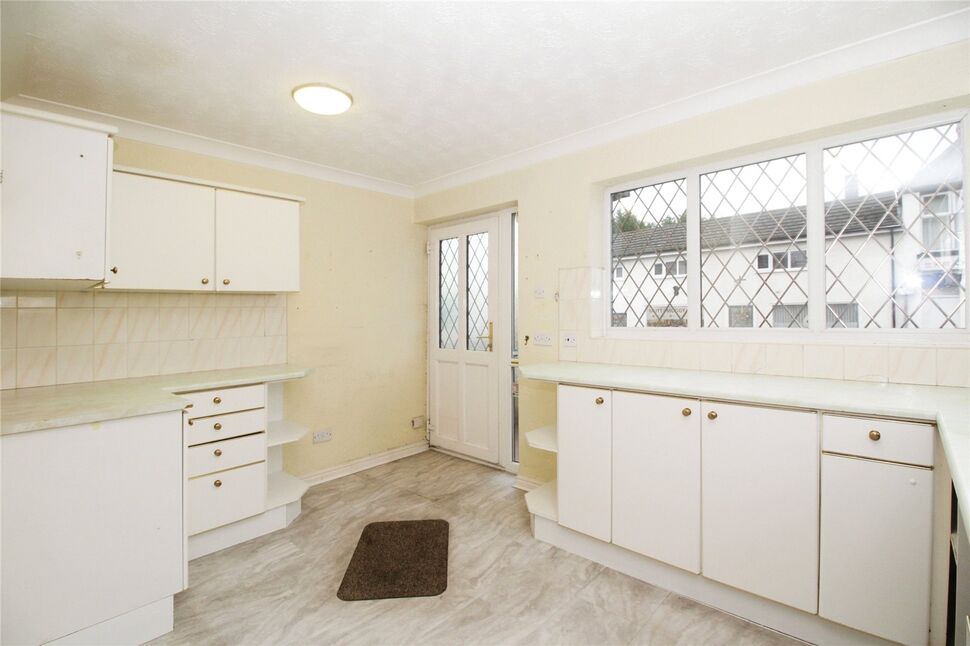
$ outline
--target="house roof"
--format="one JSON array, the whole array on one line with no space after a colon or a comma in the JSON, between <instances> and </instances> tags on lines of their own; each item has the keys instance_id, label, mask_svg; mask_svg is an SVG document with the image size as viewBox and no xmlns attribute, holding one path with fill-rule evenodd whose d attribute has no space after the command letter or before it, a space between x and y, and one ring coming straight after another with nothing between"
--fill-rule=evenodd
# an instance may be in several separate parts
<instances>
[{"instance_id":1,"label":"house roof","mask_svg":"<svg viewBox=\"0 0 970 646\"><path fill-rule=\"evenodd\" d=\"M742 214L702 221L702 248L715 248L803 239L807 236L804 206ZM826 236L847 235L878 230L885 231L902 228L898 216L899 198L893 191L825 203ZM630 257L686 250L686 222L672 222L652 227L614 234L612 246L614 256Z\"/></svg>"}]
</instances>

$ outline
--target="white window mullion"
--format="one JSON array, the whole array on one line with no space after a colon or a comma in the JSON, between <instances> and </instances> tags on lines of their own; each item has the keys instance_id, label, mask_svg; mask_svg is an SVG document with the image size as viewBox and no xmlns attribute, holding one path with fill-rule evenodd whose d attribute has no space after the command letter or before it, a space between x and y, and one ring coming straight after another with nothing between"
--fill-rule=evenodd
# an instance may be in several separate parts
<instances>
[{"instance_id":1,"label":"white window mullion","mask_svg":"<svg viewBox=\"0 0 970 646\"><path fill-rule=\"evenodd\" d=\"M822 151L821 146L812 146L806 153L807 187L807 251L809 328L813 331L819 332L826 329L825 261L825 241L823 172Z\"/></svg>"},{"instance_id":2,"label":"white window mullion","mask_svg":"<svg viewBox=\"0 0 970 646\"><path fill-rule=\"evenodd\" d=\"M701 326L701 264L700 241L700 203L699 176L697 172L692 171L686 175L687 211L687 264L688 328L698 330Z\"/></svg>"}]
</instances>

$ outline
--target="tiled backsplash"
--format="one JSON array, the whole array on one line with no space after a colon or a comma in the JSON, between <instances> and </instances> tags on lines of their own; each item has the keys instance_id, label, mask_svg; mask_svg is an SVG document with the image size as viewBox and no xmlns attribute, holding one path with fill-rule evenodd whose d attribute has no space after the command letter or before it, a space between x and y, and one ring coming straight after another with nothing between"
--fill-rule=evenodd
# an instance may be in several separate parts
<instances>
[{"instance_id":1,"label":"tiled backsplash","mask_svg":"<svg viewBox=\"0 0 970 646\"><path fill-rule=\"evenodd\" d=\"M214 369L282 363L286 362L286 297L282 294L262 295L88 291L64 292L3 292L0 296L0 384L4 389L113 379Z\"/></svg>"},{"instance_id":2,"label":"tiled backsplash","mask_svg":"<svg viewBox=\"0 0 970 646\"><path fill-rule=\"evenodd\" d=\"M559 270L559 340L565 332L576 332L577 347L559 347L559 360L649 366L755 374L763 374L848 380L970 387L970 347L857 346L853 345L708 342L704 341L659 341L613 338L604 335L601 311L604 295L595 296L592 277L600 270L584 268Z\"/></svg>"}]
</instances>

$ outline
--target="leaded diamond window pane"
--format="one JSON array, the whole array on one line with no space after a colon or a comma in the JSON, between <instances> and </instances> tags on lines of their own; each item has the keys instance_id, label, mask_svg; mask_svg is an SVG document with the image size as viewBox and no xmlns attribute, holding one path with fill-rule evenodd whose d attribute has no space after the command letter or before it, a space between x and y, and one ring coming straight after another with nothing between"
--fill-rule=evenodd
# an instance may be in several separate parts
<instances>
[{"instance_id":1,"label":"leaded diamond window pane","mask_svg":"<svg viewBox=\"0 0 970 646\"><path fill-rule=\"evenodd\" d=\"M439 241L439 348L446 349L456 349L459 337L458 322L458 238L448 238Z\"/></svg>"},{"instance_id":2,"label":"leaded diamond window pane","mask_svg":"<svg viewBox=\"0 0 970 646\"><path fill-rule=\"evenodd\" d=\"M686 223L687 201L685 179L679 179L615 193L611 196L612 232L612 326L617 327L687 327L687 296Z\"/></svg>"},{"instance_id":3,"label":"leaded diamond window pane","mask_svg":"<svg viewBox=\"0 0 970 646\"><path fill-rule=\"evenodd\" d=\"M966 296L962 135L958 124L950 124L834 147L824 150L825 234L827 327L898 328L965 328ZM852 303L853 310L846 310L841 304Z\"/></svg>"},{"instance_id":4,"label":"leaded diamond window pane","mask_svg":"<svg viewBox=\"0 0 970 646\"><path fill-rule=\"evenodd\" d=\"M488 323L489 319L488 306L488 232L483 232L467 236L467 349L474 351L488 351Z\"/></svg>"},{"instance_id":5,"label":"leaded diamond window pane","mask_svg":"<svg viewBox=\"0 0 970 646\"><path fill-rule=\"evenodd\" d=\"M807 325L807 316L799 315L775 315L776 309L787 303L807 303L806 220L806 157L800 154L708 173L700 176L701 324L707 327L772 327L779 323L786 327L802 327Z\"/></svg>"}]
</instances>

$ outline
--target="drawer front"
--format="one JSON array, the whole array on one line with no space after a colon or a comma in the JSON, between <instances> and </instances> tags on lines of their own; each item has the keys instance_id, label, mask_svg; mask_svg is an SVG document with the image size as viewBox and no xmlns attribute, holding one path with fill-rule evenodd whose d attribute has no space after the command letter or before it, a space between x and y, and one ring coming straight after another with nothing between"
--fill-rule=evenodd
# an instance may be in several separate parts
<instances>
[{"instance_id":1,"label":"drawer front","mask_svg":"<svg viewBox=\"0 0 970 646\"><path fill-rule=\"evenodd\" d=\"M266 463L262 462L257 464L241 467L216 474L193 478L187 481L187 534L192 535L262 513L265 509L267 480Z\"/></svg>"},{"instance_id":2,"label":"drawer front","mask_svg":"<svg viewBox=\"0 0 970 646\"><path fill-rule=\"evenodd\" d=\"M823 415L822 446L823 451L924 466L933 466L933 440L935 429L932 425L883 420Z\"/></svg>"},{"instance_id":3,"label":"drawer front","mask_svg":"<svg viewBox=\"0 0 970 646\"><path fill-rule=\"evenodd\" d=\"M266 421L265 408L256 410L202 418L190 419L185 422L185 444L190 446L217 441L254 433L266 431Z\"/></svg>"},{"instance_id":4,"label":"drawer front","mask_svg":"<svg viewBox=\"0 0 970 646\"><path fill-rule=\"evenodd\" d=\"M194 418L259 408L263 407L265 403L265 387L262 383L256 385L183 393L179 393L180 397L187 399L193 406L186 411L190 417Z\"/></svg>"},{"instance_id":5,"label":"drawer front","mask_svg":"<svg viewBox=\"0 0 970 646\"><path fill-rule=\"evenodd\" d=\"M258 433L253 435L193 446L188 449L186 471L189 478L266 460L266 433Z\"/></svg>"}]
</instances>

